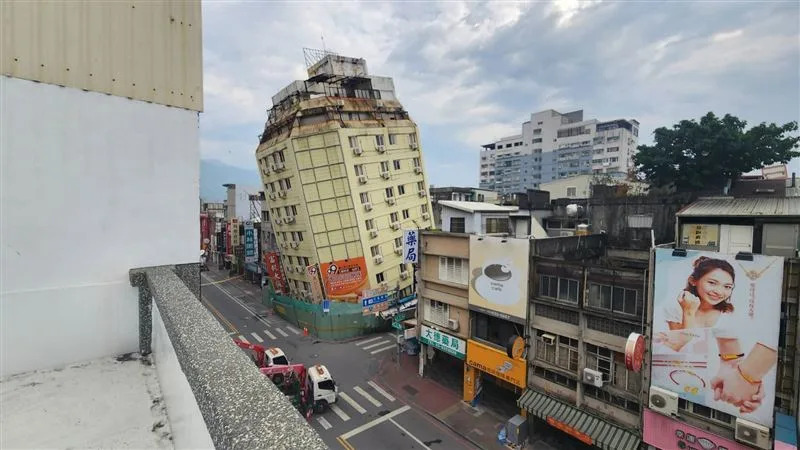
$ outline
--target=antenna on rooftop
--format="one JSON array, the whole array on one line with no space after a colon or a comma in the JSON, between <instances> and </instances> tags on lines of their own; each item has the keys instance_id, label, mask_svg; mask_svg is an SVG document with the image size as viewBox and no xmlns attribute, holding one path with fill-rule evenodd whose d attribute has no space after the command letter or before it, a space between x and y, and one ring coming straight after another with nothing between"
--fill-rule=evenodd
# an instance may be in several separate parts
<instances>
[{"instance_id":1,"label":"antenna on rooftop","mask_svg":"<svg viewBox=\"0 0 800 450\"><path fill-rule=\"evenodd\" d=\"M336 53L332 51L328 51L327 49L319 49L303 48L303 52L306 66L307 70L309 68L329 55L336 55ZM322 37L323 41L324 46L324 37Z\"/></svg>"}]
</instances>

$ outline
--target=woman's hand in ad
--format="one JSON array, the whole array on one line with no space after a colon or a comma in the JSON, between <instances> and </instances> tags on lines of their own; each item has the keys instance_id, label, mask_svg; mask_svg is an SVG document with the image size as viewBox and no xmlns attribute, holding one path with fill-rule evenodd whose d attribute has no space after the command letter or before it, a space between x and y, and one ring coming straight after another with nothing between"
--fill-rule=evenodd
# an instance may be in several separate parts
<instances>
[{"instance_id":1,"label":"woman's hand in ad","mask_svg":"<svg viewBox=\"0 0 800 450\"><path fill-rule=\"evenodd\" d=\"M754 384L747 381L740 375L738 366L739 360L721 361L718 373L711 381L710 386L714 392L714 400L728 402L735 406L739 407L742 413L747 413L752 412L760 406L764 396L761 388L761 384Z\"/></svg>"},{"instance_id":2,"label":"woman's hand in ad","mask_svg":"<svg viewBox=\"0 0 800 450\"><path fill-rule=\"evenodd\" d=\"M688 291L684 290L679 294L678 298L678 302L680 305L684 315L684 318L690 317L694 317L700 305L700 298L693 294Z\"/></svg>"},{"instance_id":3,"label":"woman's hand in ad","mask_svg":"<svg viewBox=\"0 0 800 450\"><path fill-rule=\"evenodd\" d=\"M675 330L668 332L659 332L655 334L654 341L655 343L659 343L664 345L679 353L683 347L693 338L692 334L681 330Z\"/></svg>"}]
</instances>

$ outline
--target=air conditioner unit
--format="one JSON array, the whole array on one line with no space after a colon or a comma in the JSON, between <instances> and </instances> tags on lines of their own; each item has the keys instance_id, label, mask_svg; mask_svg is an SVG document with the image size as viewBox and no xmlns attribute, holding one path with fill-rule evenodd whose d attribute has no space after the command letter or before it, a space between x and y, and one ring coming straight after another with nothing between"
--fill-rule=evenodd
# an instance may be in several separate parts
<instances>
[{"instance_id":1,"label":"air conditioner unit","mask_svg":"<svg viewBox=\"0 0 800 450\"><path fill-rule=\"evenodd\" d=\"M386 150L384 145L376 145L376 151L380 153L384 153Z\"/></svg>"},{"instance_id":2,"label":"air conditioner unit","mask_svg":"<svg viewBox=\"0 0 800 450\"><path fill-rule=\"evenodd\" d=\"M391 228L395 230L399 230L400 228L400 223L398 222L392 222L391 224Z\"/></svg>"},{"instance_id":3,"label":"air conditioner unit","mask_svg":"<svg viewBox=\"0 0 800 450\"><path fill-rule=\"evenodd\" d=\"M306 271L304 269L302 266L298 265L295 269L298 274L301 274Z\"/></svg>"},{"instance_id":4,"label":"air conditioner unit","mask_svg":"<svg viewBox=\"0 0 800 450\"><path fill-rule=\"evenodd\" d=\"M282 225L283 223L282 218L278 217L277 217L274 222L276 226Z\"/></svg>"},{"instance_id":5,"label":"air conditioner unit","mask_svg":"<svg viewBox=\"0 0 800 450\"><path fill-rule=\"evenodd\" d=\"M423 170L422 171L422 167L417 166L415 167L414 168L414 172L417 174L421 174Z\"/></svg>"},{"instance_id":6,"label":"air conditioner unit","mask_svg":"<svg viewBox=\"0 0 800 450\"><path fill-rule=\"evenodd\" d=\"M271 192L269 193L269 197L271 200L275 200L277 196L275 192Z\"/></svg>"},{"instance_id":7,"label":"air conditioner unit","mask_svg":"<svg viewBox=\"0 0 800 450\"><path fill-rule=\"evenodd\" d=\"M277 169L276 170L276 166L273 162L273 164L269 164L271 165L269 166L271 171L276 171Z\"/></svg>"},{"instance_id":8,"label":"air conditioner unit","mask_svg":"<svg viewBox=\"0 0 800 450\"><path fill-rule=\"evenodd\" d=\"M602 387L603 385L602 372L592 369L588 368L584 368L583 375L583 381L584 383L592 385L596 387Z\"/></svg>"},{"instance_id":9,"label":"air conditioner unit","mask_svg":"<svg viewBox=\"0 0 800 450\"><path fill-rule=\"evenodd\" d=\"M404 280L408 279L409 275L409 272L407 271L401 271L400 273L400 277L403 281Z\"/></svg>"},{"instance_id":10,"label":"air conditioner unit","mask_svg":"<svg viewBox=\"0 0 800 450\"><path fill-rule=\"evenodd\" d=\"M427 195L427 191L423 190L422 190L418 191L419 198L420 197L425 197Z\"/></svg>"},{"instance_id":11,"label":"air conditioner unit","mask_svg":"<svg viewBox=\"0 0 800 450\"><path fill-rule=\"evenodd\" d=\"M459 327L459 323L457 319L448 318L448 328L454 331L458 331Z\"/></svg>"},{"instance_id":12,"label":"air conditioner unit","mask_svg":"<svg viewBox=\"0 0 800 450\"><path fill-rule=\"evenodd\" d=\"M402 255L403 251L403 248L401 247L395 247L394 250L395 253L399 255ZM402 276L402 273L401 274Z\"/></svg>"},{"instance_id":13,"label":"air conditioner unit","mask_svg":"<svg viewBox=\"0 0 800 450\"><path fill-rule=\"evenodd\" d=\"M376 264L382 264L383 260L383 256L381 255L376 255L374 258L375 265Z\"/></svg>"},{"instance_id":14,"label":"air conditioner unit","mask_svg":"<svg viewBox=\"0 0 800 450\"><path fill-rule=\"evenodd\" d=\"M428 220L430 219L430 215L427 213L423 213L422 215L422 219L424 220Z\"/></svg>"},{"instance_id":15,"label":"air conditioner unit","mask_svg":"<svg viewBox=\"0 0 800 450\"><path fill-rule=\"evenodd\" d=\"M738 418L737 417L735 424L735 439L740 442L763 449L771 449L770 434L770 430L763 426Z\"/></svg>"},{"instance_id":16,"label":"air conditioner unit","mask_svg":"<svg viewBox=\"0 0 800 450\"><path fill-rule=\"evenodd\" d=\"M541 335L541 339L545 344L549 345L553 345L555 342L555 337L554 335L545 333L546 334Z\"/></svg>"},{"instance_id":17,"label":"air conditioner unit","mask_svg":"<svg viewBox=\"0 0 800 450\"><path fill-rule=\"evenodd\" d=\"M390 205L394 205L396 202L395 198L393 197L390 197L386 198L386 203Z\"/></svg>"},{"instance_id":18,"label":"air conditioner unit","mask_svg":"<svg viewBox=\"0 0 800 450\"><path fill-rule=\"evenodd\" d=\"M366 211L371 211L373 209L373 205L369 202L363 204Z\"/></svg>"},{"instance_id":19,"label":"air conditioner unit","mask_svg":"<svg viewBox=\"0 0 800 450\"><path fill-rule=\"evenodd\" d=\"M417 150L418 148L418 143L414 142L411 142L409 145L412 150Z\"/></svg>"},{"instance_id":20,"label":"air conditioner unit","mask_svg":"<svg viewBox=\"0 0 800 450\"><path fill-rule=\"evenodd\" d=\"M388 290L389 286L388 282L383 282L380 284L380 288L386 290Z\"/></svg>"},{"instance_id":21,"label":"air conditioner unit","mask_svg":"<svg viewBox=\"0 0 800 450\"><path fill-rule=\"evenodd\" d=\"M290 247L295 249L299 247L299 242L295 241L293 241L290 243Z\"/></svg>"},{"instance_id":22,"label":"air conditioner unit","mask_svg":"<svg viewBox=\"0 0 800 450\"><path fill-rule=\"evenodd\" d=\"M366 175L361 175L357 177L359 178L358 179L359 183L364 184L366 184L368 179Z\"/></svg>"},{"instance_id":23,"label":"air conditioner unit","mask_svg":"<svg viewBox=\"0 0 800 450\"><path fill-rule=\"evenodd\" d=\"M295 221L295 217L292 215L288 216L287 215L284 219L284 223L292 223Z\"/></svg>"},{"instance_id":24,"label":"air conditioner unit","mask_svg":"<svg viewBox=\"0 0 800 450\"><path fill-rule=\"evenodd\" d=\"M373 229L374 230L370 230L370 236L371 238L375 238L378 237L379 232L378 231Z\"/></svg>"},{"instance_id":25,"label":"air conditioner unit","mask_svg":"<svg viewBox=\"0 0 800 450\"><path fill-rule=\"evenodd\" d=\"M667 416L677 416L678 410L678 394L668 390L654 386L651 386L649 390L649 408L654 411Z\"/></svg>"},{"instance_id":26,"label":"air conditioner unit","mask_svg":"<svg viewBox=\"0 0 800 450\"><path fill-rule=\"evenodd\" d=\"M287 266L286 269L287 272L292 273L294 272L294 267L292 266Z\"/></svg>"},{"instance_id":27,"label":"air conditioner unit","mask_svg":"<svg viewBox=\"0 0 800 450\"><path fill-rule=\"evenodd\" d=\"M288 243L286 242L282 242L281 245L282 248L286 249L288 247Z\"/></svg>"},{"instance_id":28,"label":"air conditioner unit","mask_svg":"<svg viewBox=\"0 0 800 450\"><path fill-rule=\"evenodd\" d=\"M279 162L275 163L275 170L277 171L281 171L285 169L285 164L282 162Z\"/></svg>"},{"instance_id":29,"label":"air conditioner unit","mask_svg":"<svg viewBox=\"0 0 800 450\"><path fill-rule=\"evenodd\" d=\"M390 173L388 171L384 171L380 173L380 176L385 179L390 179Z\"/></svg>"},{"instance_id":30,"label":"air conditioner unit","mask_svg":"<svg viewBox=\"0 0 800 450\"><path fill-rule=\"evenodd\" d=\"M282 190L278 192L278 196L282 198L285 198L287 196L287 192L284 190Z\"/></svg>"},{"instance_id":31,"label":"air conditioner unit","mask_svg":"<svg viewBox=\"0 0 800 450\"><path fill-rule=\"evenodd\" d=\"M354 155L360 156L363 152L363 150L359 147L354 147L353 150Z\"/></svg>"}]
</instances>

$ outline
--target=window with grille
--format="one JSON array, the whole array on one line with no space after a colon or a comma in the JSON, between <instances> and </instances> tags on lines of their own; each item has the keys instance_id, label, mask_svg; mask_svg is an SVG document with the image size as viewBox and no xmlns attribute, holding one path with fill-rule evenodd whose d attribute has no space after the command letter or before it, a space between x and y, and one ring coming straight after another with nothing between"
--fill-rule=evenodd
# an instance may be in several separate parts
<instances>
[{"instance_id":1,"label":"window with grille","mask_svg":"<svg viewBox=\"0 0 800 450\"><path fill-rule=\"evenodd\" d=\"M536 358L569 371L577 372L578 368L578 340L562 336L554 335L542 330L536 330L537 339L536 342ZM554 337L552 344L544 336L546 334Z\"/></svg>"},{"instance_id":2,"label":"window with grille","mask_svg":"<svg viewBox=\"0 0 800 450\"><path fill-rule=\"evenodd\" d=\"M394 170L400 170L401 168L401 161L399 160L394 160L393 162L393 166Z\"/></svg>"},{"instance_id":3,"label":"window with grille","mask_svg":"<svg viewBox=\"0 0 800 450\"><path fill-rule=\"evenodd\" d=\"M402 209L402 215L403 219L409 219L410 215L409 211L408 209L404 209L403 211Z\"/></svg>"},{"instance_id":4,"label":"window with grille","mask_svg":"<svg viewBox=\"0 0 800 450\"><path fill-rule=\"evenodd\" d=\"M468 285L468 275L469 267L468 260L459 258L445 257L439 257L439 279L445 281L464 285Z\"/></svg>"},{"instance_id":5,"label":"window with grille","mask_svg":"<svg viewBox=\"0 0 800 450\"><path fill-rule=\"evenodd\" d=\"M396 145L397 143L397 135L395 134L389 134L389 141L390 145Z\"/></svg>"},{"instance_id":6,"label":"window with grille","mask_svg":"<svg viewBox=\"0 0 800 450\"><path fill-rule=\"evenodd\" d=\"M734 416L687 400L683 399L679 399L678 404L679 409L694 415L701 416L726 425L732 425L734 421Z\"/></svg>"},{"instance_id":7,"label":"window with grille","mask_svg":"<svg viewBox=\"0 0 800 450\"><path fill-rule=\"evenodd\" d=\"M465 218L461 217L454 217L450 219L450 232L459 233L465 233Z\"/></svg>"},{"instance_id":8,"label":"window with grille","mask_svg":"<svg viewBox=\"0 0 800 450\"><path fill-rule=\"evenodd\" d=\"M349 145L351 149L353 148L357 148L359 147L358 142L358 137L354 136L352 136L348 138Z\"/></svg>"},{"instance_id":9,"label":"window with grille","mask_svg":"<svg viewBox=\"0 0 800 450\"><path fill-rule=\"evenodd\" d=\"M624 322L609 319L590 315L586 315L587 324L587 328L609 334L627 338L632 332L636 332L641 333L641 326L629 324Z\"/></svg>"},{"instance_id":10,"label":"window with grille","mask_svg":"<svg viewBox=\"0 0 800 450\"><path fill-rule=\"evenodd\" d=\"M389 170L389 165L388 161L381 161L380 164L380 168L381 172L388 172Z\"/></svg>"},{"instance_id":11,"label":"window with grille","mask_svg":"<svg viewBox=\"0 0 800 450\"><path fill-rule=\"evenodd\" d=\"M398 190L398 195L404 195L405 193L405 188L403 184L397 186Z\"/></svg>"},{"instance_id":12,"label":"window with grille","mask_svg":"<svg viewBox=\"0 0 800 450\"><path fill-rule=\"evenodd\" d=\"M383 146L384 144L384 136L382 135L376 135L375 138L377 147L378 146Z\"/></svg>"},{"instance_id":13,"label":"window with grille","mask_svg":"<svg viewBox=\"0 0 800 450\"><path fill-rule=\"evenodd\" d=\"M360 194L360 199L362 204L365 204L370 202L369 198L369 194L365 192L361 193Z\"/></svg>"},{"instance_id":14,"label":"window with grille","mask_svg":"<svg viewBox=\"0 0 800 450\"><path fill-rule=\"evenodd\" d=\"M539 295L543 297L547 297L570 303L578 303L579 285L577 280L546 275L539 275Z\"/></svg>"},{"instance_id":15,"label":"window with grille","mask_svg":"<svg viewBox=\"0 0 800 450\"><path fill-rule=\"evenodd\" d=\"M399 218L397 212L393 212L391 213L390 214L390 221L393 222L398 222Z\"/></svg>"},{"instance_id":16,"label":"window with grille","mask_svg":"<svg viewBox=\"0 0 800 450\"><path fill-rule=\"evenodd\" d=\"M485 233L489 234L492 233L509 233L509 222L508 218L486 218Z\"/></svg>"},{"instance_id":17,"label":"window with grille","mask_svg":"<svg viewBox=\"0 0 800 450\"><path fill-rule=\"evenodd\" d=\"M364 167L363 164L357 164L359 165L354 165L354 169L355 173L356 176L360 176L365 175Z\"/></svg>"},{"instance_id":18,"label":"window with grille","mask_svg":"<svg viewBox=\"0 0 800 450\"><path fill-rule=\"evenodd\" d=\"M399 248L403 246L402 242L402 238L400 237L398 237L394 239L395 248Z\"/></svg>"},{"instance_id":19,"label":"window with grille","mask_svg":"<svg viewBox=\"0 0 800 450\"><path fill-rule=\"evenodd\" d=\"M544 317L575 325L579 325L579 318L577 312L543 304L537 303L535 305L535 314Z\"/></svg>"},{"instance_id":20,"label":"window with grille","mask_svg":"<svg viewBox=\"0 0 800 450\"><path fill-rule=\"evenodd\" d=\"M588 306L594 308L608 310L618 313L633 315L637 315L641 313L642 309L642 305L639 301L638 291L634 289L630 289L595 283L589 283L589 296L587 300Z\"/></svg>"},{"instance_id":21,"label":"window with grille","mask_svg":"<svg viewBox=\"0 0 800 450\"><path fill-rule=\"evenodd\" d=\"M421 204L421 211L423 214L428 213L428 206L427 204L423 204L422 206Z\"/></svg>"},{"instance_id":22,"label":"window with grille","mask_svg":"<svg viewBox=\"0 0 800 450\"><path fill-rule=\"evenodd\" d=\"M377 246L374 246L370 247L371 254L373 257L381 255L379 246L375 245Z\"/></svg>"},{"instance_id":23,"label":"window with grille","mask_svg":"<svg viewBox=\"0 0 800 450\"><path fill-rule=\"evenodd\" d=\"M372 219L367 219L365 222L365 226L367 230L371 230L375 229L374 222L374 220Z\"/></svg>"},{"instance_id":24,"label":"window with grille","mask_svg":"<svg viewBox=\"0 0 800 450\"><path fill-rule=\"evenodd\" d=\"M445 303L429 299L425 299L424 320L443 326L448 326L449 310L449 305Z\"/></svg>"}]
</instances>

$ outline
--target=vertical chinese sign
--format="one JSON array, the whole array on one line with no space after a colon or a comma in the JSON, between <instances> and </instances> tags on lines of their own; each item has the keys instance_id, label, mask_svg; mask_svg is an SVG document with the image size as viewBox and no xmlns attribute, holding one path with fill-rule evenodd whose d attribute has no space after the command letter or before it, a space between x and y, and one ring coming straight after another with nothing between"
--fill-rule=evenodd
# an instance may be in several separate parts
<instances>
[{"instance_id":1,"label":"vertical chinese sign","mask_svg":"<svg viewBox=\"0 0 800 450\"><path fill-rule=\"evenodd\" d=\"M418 264L418 251L419 233L417 229L403 230L403 262L405 263Z\"/></svg>"},{"instance_id":2,"label":"vertical chinese sign","mask_svg":"<svg viewBox=\"0 0 800 450\"><path fill-rule=\"evenodd\" d=\"M267 252L264 258L268 277L272 282L274 288L277 293L285 293L287 292L284 278L278 253L274 252Z\"/></svg>"},{"instance_id":3,"label":"vertical chinese sign","mask_svg":"<svg viewBox=\"0 0 800 450\"><path fill-rule=\"evenodd\" d=\"M319 303L323 300L324 296L322 285L320 279L319 269L317 264L313 264L306 267L306 274L310 281L311 289L311 296L314 303Z\"/></svg>"},{"instance_id":4,"label":"vertical chinese sign","mask_svg":"<svg viewBox=\"0 0 800 450\"><path fill-rule=\"evenodd\" d=\"M257 251L257 245L255 237L255 232L253 224L251 221L245 221L244 224L244 246L245 262L248 263L256 262L258 260Z\"/></svg>"}]
</instances>

